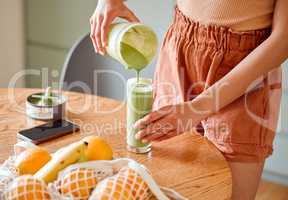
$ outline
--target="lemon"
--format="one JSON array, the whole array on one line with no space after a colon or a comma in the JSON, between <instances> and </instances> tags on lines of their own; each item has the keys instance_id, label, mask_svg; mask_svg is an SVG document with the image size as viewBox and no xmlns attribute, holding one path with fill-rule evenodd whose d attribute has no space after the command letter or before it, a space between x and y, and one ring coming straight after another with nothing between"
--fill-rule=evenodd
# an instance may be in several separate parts
<instances>
[{"instance_id":1,"label":"lemon","mask_svg":"<svg viewBox=\"0 0 288 200\"><path fill-rule=\"evenodd\" d=\"M85 158L89 161L96 160L110 160L113 158L113 154L112 149L108 143L102 138L97 136L87 136L89 137L85 137L83 140L87 146L84 153L85 154Z\"/></svg>"}]
</instances>

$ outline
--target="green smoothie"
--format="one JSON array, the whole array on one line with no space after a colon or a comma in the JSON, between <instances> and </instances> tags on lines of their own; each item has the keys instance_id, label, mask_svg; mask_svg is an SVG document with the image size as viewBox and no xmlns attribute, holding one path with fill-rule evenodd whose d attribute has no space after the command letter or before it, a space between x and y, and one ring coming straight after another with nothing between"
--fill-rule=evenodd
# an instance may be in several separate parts
<instances>
[{"instance_id":1,"label":"green smoothie","mask_svg":"<svg viewBox=\"0 0 288 200\"><path fill-rule=\"evenodd\" d=\"M143 54L142 54L136 49L127 44L123 43L121 43L121 48L122 56L126 63L127 63L125 67L128 69L134 69L138 71L142 70L144 68L149 64L147 60Z\"/></svg>"},{"instance_id":2,"label":"green smoothie","mask_svg":"<svg viewBox=\"0 0 288 200\"><path fill-rule=\"evenodd\" d=\"M124 65L126 69L133 69L140 72L143 68L147 67L157 53L158 42L157 37L155 33L151 28L139 23L115 23L110 26L110 31L108 37L108 45L106 49L108 54L109 55Z\"/></svg>"},{"instance_id":3,"label":"green smoothie","mask_svg":"<svg viewBox=\"0 0 288 200\"><path fill-rule=\"evenodd\" d=\"M150 28L141 23L115 23L110 26L110 31L108 37L108 45L106 49L108 54L109 55L120 62L126 69L135 70L136 74L136 78L129 79L127 83L127 138L128 150L138 153L144 153L151 150L151 145L142 143L141 141L135 139L135 134L139 131L132 128L135 122L149 113L152 109L153 98L152 95L152 80L141 78L140 75L141 70L147 67L157 53L158 42L156 33Z\"/></svg>"},{"instance_id":4,"label":"green smoothie","mask_svg":"<svg viewBox=\"0 0 288 200\"><path fill-rule=\"evenodd\" d=\"M147 79L141 78L137 81L136 77L128 80L127 85L127 139L128 149L134 152L140 153L144 153L150 151L152 145L145 143L143 143L139 140L135 139L135 134L139 131L133 127L134 123L138 120L142 118L146 115L151 112L152 108L153 99L152 92L152 79Z\"/></svg>"}]
</instances>

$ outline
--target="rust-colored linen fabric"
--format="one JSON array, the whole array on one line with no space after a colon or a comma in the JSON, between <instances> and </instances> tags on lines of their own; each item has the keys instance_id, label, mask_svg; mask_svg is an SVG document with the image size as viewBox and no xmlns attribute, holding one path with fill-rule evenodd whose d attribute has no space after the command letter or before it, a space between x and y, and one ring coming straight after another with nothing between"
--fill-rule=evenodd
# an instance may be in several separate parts
<instances>
[{"instance_id":1,"label":"rust-colored linen fabric","mask_svg":"<svg viewBox=\"0 0 288 200\"><path fill-rule=\"evenodd\" d=\"M193 21L182 14L180 10L176 7L174 20L167 33L161 49L154 78L154 98L153 111L165 105L175 104L191 100L208 87L212 85L228 73L254 49L262 43L270 34L271 30L268 28L259 30L240 32L224 27L209 25L203 25ZM244 162L261 162L272 153L272 145L274 138L278 117L281 92L281 69L280 67L265 76L255 81L247 90L246 94L236 100L215 114L202 121L205 136L218 148L229 161Z\"/></svg>"}]
</instances>

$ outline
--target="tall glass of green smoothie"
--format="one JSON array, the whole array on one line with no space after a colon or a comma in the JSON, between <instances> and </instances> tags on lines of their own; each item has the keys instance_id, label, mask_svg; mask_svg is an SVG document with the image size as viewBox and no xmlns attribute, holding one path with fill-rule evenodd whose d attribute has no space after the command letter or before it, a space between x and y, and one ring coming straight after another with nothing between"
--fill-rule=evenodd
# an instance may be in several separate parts
<instances>
[{"instance_id":1,"label":"tall glass of green smoothie","mask_svg":"<svg viewBox=\"0 0 288 200\"><path fill-rule=\"evenodd\" d=\"M150 112L151 112L152 108L153 99L152 94L152 80L144 78L132 78L127 80L127 150L137 153L145 153L151 151L151 144L147 143L143 143L135 138L135 134L139 131L133 127L134 123L139 119L142 118Z\"/></svg>"},{"instance_id":2,"label":"tall glass of green smoothie","mask_svg":"<svg viewBox=\"0 0 288 200\"><path fill-rule=\"evenodd\" d=\"M151 150L151 144L147 144L135 139L135 135L138 130L134 129L133 126L136 121L149 113L152 109L152 80L143 78L140 77L140 72L149 65L157 52L158 42L156 33L149 27L143 24L137 23L121 22L119 23L115 23L110 26L110 30L108 36L108 44L106 48L108 55L120 62L127 70L134 70L136 73L136 78L129 79L127 82L127 147L129 151L140 153L145 153Z\"/></svg>"}]
</instances>

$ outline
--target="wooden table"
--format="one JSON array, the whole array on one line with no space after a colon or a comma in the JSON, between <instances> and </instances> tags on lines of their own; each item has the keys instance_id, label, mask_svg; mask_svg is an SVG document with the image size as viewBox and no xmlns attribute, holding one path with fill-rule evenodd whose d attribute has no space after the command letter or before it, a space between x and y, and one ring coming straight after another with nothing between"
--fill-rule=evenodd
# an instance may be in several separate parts
<instances>
[{"instance_id":1,"label":"wooden table","mask_svg":"<svg viewBox=\"0 0 288 200\"><path fill-rule=\"evenodd\" d=\"M221 154L211 143L201 136L194 133L186 133L172 139L158 143L153 144L153 148L152 152L142 155L127 152L125 144L125 103L106 98L76 93L65 93L70 98L67 105L68 111L68 119L80 125L81 131L40 145L52 152L56 151L57 149L91 134L97 134L103 137L112 145L114 153L114 157L128 157L134 159L148 167L156 181L161 185L175 189L178 192L190 199L229 199L231 194L231 175L227 163ZM43 123L26 117L25 112L25 100L28 95L39 90L31 89L0 89L0 162L3 162L13 151L13 145L17 142L16 135L17 131Z\"/></svg>"}]
</instances>

